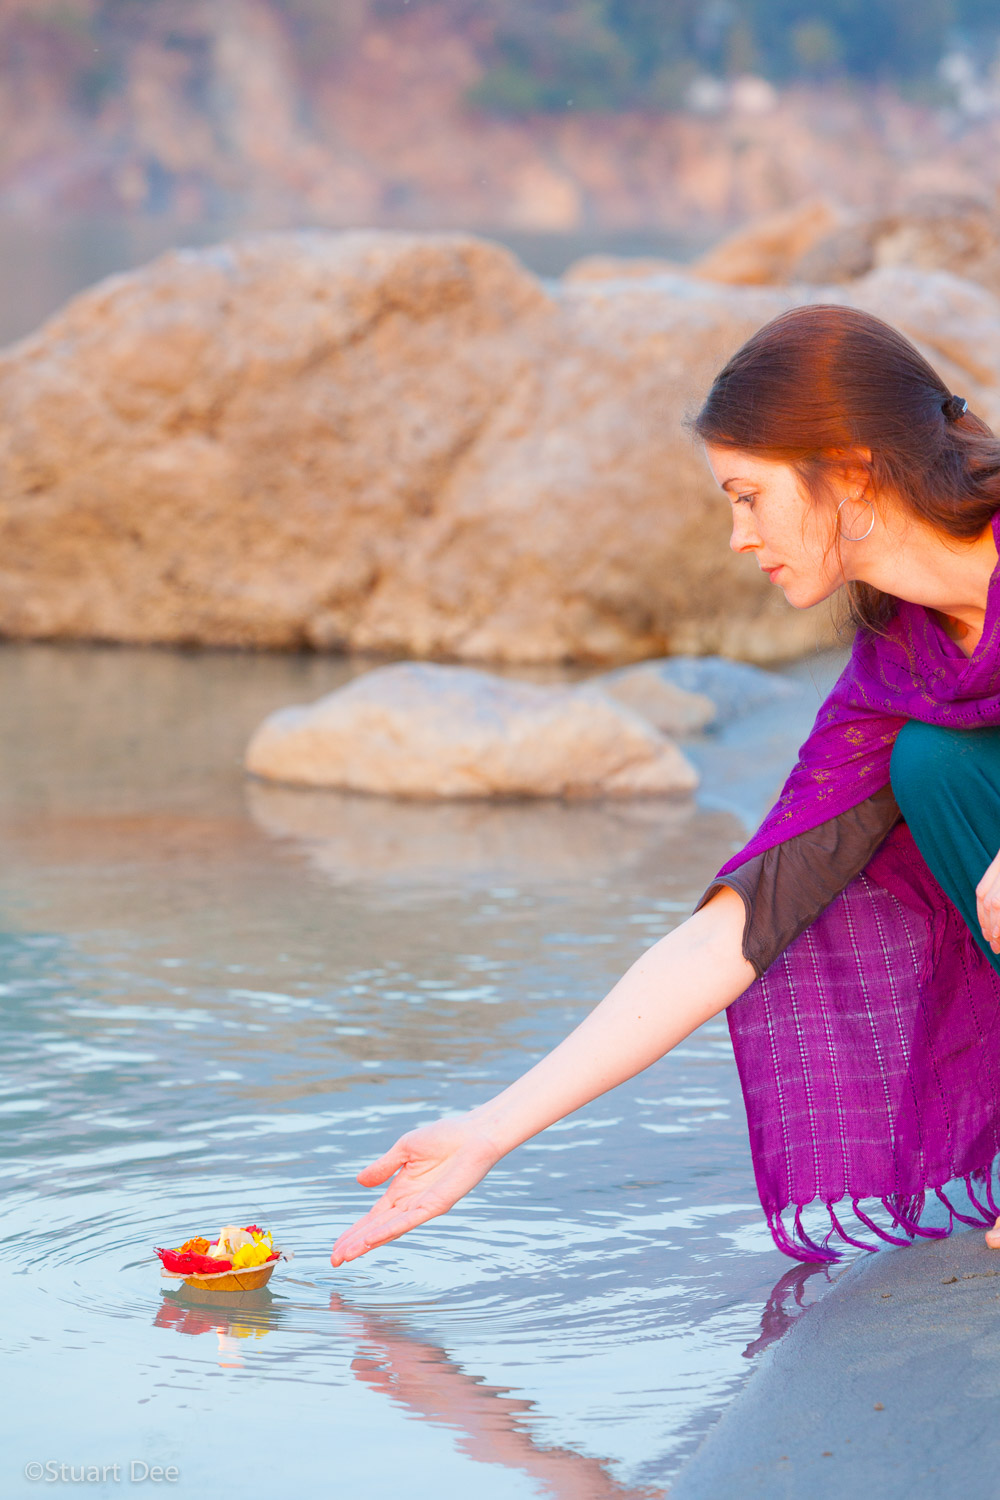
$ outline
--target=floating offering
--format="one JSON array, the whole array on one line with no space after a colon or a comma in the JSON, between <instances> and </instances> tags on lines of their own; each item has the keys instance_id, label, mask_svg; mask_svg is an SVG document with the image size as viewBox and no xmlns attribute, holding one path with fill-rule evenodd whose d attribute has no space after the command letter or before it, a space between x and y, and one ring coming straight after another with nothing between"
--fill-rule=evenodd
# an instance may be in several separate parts
<instances>
[{"instance_id":1,"label":"floating offering","mask_svg":"<svg viewBox=\"0 0 1000 1500\"><path fill-rule=\"evenodd\" d=\"M186 1286L221 1292L257 1290L267 1284L280 1258L290 1259L290 1254L273 1245L271 1232L254 1225L243 1227L228 1225L222 1228L214 1241L197 1235L175 1249L155 1247L162 1264L161 1276L182 1280Z\"/></svg>"}]
</instances>

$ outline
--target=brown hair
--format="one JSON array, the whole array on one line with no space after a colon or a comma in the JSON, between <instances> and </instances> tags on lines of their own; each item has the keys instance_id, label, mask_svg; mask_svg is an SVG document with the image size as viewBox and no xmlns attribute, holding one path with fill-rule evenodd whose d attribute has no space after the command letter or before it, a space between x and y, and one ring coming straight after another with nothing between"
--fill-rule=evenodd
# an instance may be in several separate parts
<instances>
[{"instance_id":1,"label":"brown hair","mask_svg":"<svg viewBox=\"0 0 1000 1500\"><path fill-rule=\"evenodd\" d=\"M915 515L952 537L970 539L980 534L1000 507L1000 441L971 410L957 416L950 389L919 351L898 330L871 314L840 304L811 304L792 308L765 324L729 360L715 378L700 413L687 425L703 441L791 464L812 497L831 493L838 465L833 452L858 446L872 450L866 493L895 495ZM851 620L878 631L891 618L897 600L865 583L847 583Z\"/></svg>"}]
</instances>

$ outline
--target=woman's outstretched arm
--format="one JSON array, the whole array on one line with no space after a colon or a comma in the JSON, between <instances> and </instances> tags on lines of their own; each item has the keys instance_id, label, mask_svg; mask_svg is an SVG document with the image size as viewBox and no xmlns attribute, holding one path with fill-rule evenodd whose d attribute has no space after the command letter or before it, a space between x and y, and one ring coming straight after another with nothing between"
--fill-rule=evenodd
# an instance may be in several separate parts
<instances>
[{"instance_id":1,"label":"woman's outstretched arm","mask_svg":"<svg viewBox=\"0 0 1000 1500\"><path fill-rule=\"evenodd\" d=\"M368 1213L337 1240L330 1258L334 1266L341 1265L447 1211L479 1181L501 1157L553 1123L646 1068L737 998L755 980L755 969L741 954L745 911L741 896L723 886L702 909L646 951L578 1027L532 1068L494 1098L463 1115L449 1117L407 1133L384 1156L357 1174L359 1183L371 1187L393 1180Z\"/></svg>"}]
</instances>

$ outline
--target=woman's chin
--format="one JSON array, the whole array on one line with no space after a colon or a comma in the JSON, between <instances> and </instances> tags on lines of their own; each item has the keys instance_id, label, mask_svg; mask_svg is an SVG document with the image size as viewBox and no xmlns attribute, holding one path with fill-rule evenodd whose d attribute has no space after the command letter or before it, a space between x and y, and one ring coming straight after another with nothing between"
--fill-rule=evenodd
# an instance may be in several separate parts
<instances>
[{"instance_id":1,"label":"woman's chin","mask_svg":"<svg viewBox=\"0 0 1000 1500\"><path fill-rule=\"evenodd\" d=\"M786 577L788 569L781 569L782 575L774 580L775 586L783 593L788 604L795 609L810 609L827 597L829 592L803 586L792 577Z\"/></svg>"},{"instance_id":2,"label":"woman's chin","mask_svg":"<svg viewBox=\"0 0 1000 1500\"><path fill-rule=\"evenodd\" d=\"M787 578L787 569L782 569L777 577L772 579L774 586L783 593L787 602L794 607L803 607L799 599L799 592L796 588L794 579Z\"/></svg>"}]
</instances>

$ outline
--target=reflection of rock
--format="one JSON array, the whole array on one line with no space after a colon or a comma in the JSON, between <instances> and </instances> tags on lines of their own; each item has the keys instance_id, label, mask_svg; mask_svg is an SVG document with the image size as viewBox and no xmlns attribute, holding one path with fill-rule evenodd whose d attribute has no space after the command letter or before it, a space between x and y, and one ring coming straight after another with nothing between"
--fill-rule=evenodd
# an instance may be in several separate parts
<instances>
[{"instance_id":1,"label":"reflection of rock","mask_svg":"<svg viewBox=\"0 0 1000 1500\"><path fill-rule=\"evenodd\" d=\"M255 823L271 836L290 839L304 848L312 864L326 876L348 880L397 878L408 884L420 879L469 880L485 883L579 880L631 868L648 857L659 871L716 867L732 852L734 821L698 812L692 799L644 799L578 803L539 799L501 802L468 799L436 802L369 797L348 793L285 787L249 780L246 785L247 802Z\"/></svg>"},{"instance_id":2,"label":"reflection of rock","mask_svg":"<svg viewBox=\"0 0 1000 1500\"><path fill-rule=\"evenodd\" d=\"M252 737L245 759L249 772L282 783L421 797L543 796L584 797L683 792L693 789L698 777L676 747L643 719L594 687L549 687L507 679L468 668L402 662L371 671L311 705L282 709L269 716Z\"/></svg>"},{"instance_id":3,"label":"reflection of rock","mask_svg":"<svg viewBox=\"0 0 1000 1500\"><path fill-rule=\"evenodd\" d=\"M720 725L766 704L797 697L797 688L785 678L753 666L716 657L700 658L678 656L622 668L597 680L664 732L677 734L695 731L713 723Z\"/></svg>"}]
</instances>

